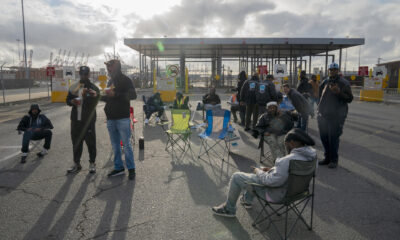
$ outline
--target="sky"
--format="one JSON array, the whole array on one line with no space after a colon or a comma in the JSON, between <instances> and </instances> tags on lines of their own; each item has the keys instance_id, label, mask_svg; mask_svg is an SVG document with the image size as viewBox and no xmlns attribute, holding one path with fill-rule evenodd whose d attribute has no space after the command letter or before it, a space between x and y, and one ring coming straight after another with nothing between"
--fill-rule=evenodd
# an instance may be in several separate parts
<instances>
[{"instance_id":1,"label":"sky","mask_svg":"<svg viewBox=\"0 0 400 240\"><path fill-rule=\"evenodd\" d=\"M288 37L365 38L365 45L360 48L354 47L347 50L347 70L358 68L359 52L361 57L361 65L374 66L380 57L382 62L400 60L400 0L367 0L363 1L337 0L318 1L314 0L202 0L90 0L24 0L27 52L33 50L33 67L41 67L48 64L51 51L56 57L60 49L71 52L70 62L78 52L78 62L82 53L89 54L88 65L96 69L104 66L105 52L112 53L114 48L124 62L130 65L138 65L136 52L123 44L123 38L140 37ZM23 43L21 0L1 0L0 17L0 64L6 62L8 66L17 65L19 60L17 39L21 40L19 46L22 59Z\"/></svg>"}]
</instances>

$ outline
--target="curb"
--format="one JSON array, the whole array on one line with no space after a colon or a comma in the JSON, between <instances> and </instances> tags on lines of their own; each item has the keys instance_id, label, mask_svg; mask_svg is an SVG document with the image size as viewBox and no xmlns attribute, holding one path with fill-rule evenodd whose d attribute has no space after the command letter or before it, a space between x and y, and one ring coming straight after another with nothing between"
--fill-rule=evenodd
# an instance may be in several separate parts
<instances>
[{"instance_id":1,"label":"curb","mask_svg":"<svg viewBox=\"0 0 400 240\"><path fill-rule=\"evenodd\" d=\"M0 107L5 106L9 106L14 105L21 104L29 102L40 101L45 100L49 100L52 98L51 97L47 97L47 96L45 97L35 98L28 100L30 99L21 100L10 102L1 103L0 106Z\"/></svg>"}]
</instances>

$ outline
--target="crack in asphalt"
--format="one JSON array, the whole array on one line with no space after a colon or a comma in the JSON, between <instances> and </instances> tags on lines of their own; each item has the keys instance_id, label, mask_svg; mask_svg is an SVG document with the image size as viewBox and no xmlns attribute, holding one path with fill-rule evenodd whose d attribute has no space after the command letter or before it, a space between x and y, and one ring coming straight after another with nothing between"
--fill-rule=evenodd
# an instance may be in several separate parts
<instances>
[{"instance_id":1,"label":"crack in asphalt","mask_svg":"<svg viewBox=\"0 0 400 240\"><path fill-rule=\"evenodd\" d=\"M133 224L133 225L117 229L110 229L104 232L92 237L86 239L86 240L90 240L99 238L104 236L110 233L117 232L126 232L133 228L143 225L145 225L154 221L155 220L151 219L140 223Z\"/></svg>"},{"instance_id":2,"label":"crack in asphalt","mask_svg":"<svg viewBox=\"0 0 400 240\"><path fill-rule=\"evenodd\" d=\"M20 191L24 193L25 194L31 195L36 197L42 200L44 200L56 203L56 204L60 204L68 202L72 202L70 201L61 201L53 199L49 199L37 193L28 191L26 189L22 188L16 188L5 186L0 186L0 189L2 189L10 193L11 192L16 191Z\"/></svg>"},{"instance_id":3,"label":"crack in asphalt","mask_svg":"<svg viewBox=\"0 0 400 240\"><path fill-rule=\"evenodd\" d=\"M88 220L88 216L87 214L89 211L89 205L88 207L89 202L93 200L103 193L107 191L115 189L123 185L123 182L121 183L107 188L95 187L100 190L86 200L82 204L84 210L82 212L82 217L83 219L77 224L75 228L77 232L79 232L81 236L80 237L79 239L83 239L85 236L85 229L83 226L84 223Z\"/></svg>"}]
</instances>

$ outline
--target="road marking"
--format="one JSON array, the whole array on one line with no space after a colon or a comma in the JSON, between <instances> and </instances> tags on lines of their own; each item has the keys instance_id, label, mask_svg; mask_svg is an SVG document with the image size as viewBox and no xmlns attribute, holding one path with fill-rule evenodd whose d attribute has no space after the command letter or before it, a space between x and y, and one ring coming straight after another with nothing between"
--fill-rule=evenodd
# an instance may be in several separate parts
<instances>
[{"instance_id":1,"label":"road marking","mask_svg":"<svg viewBox=\"0 0 400 240\"><path fill-rule=\"evenodd\" d=\"M1 159L0 158L0 162L2 162L14 157L18 155L19 153L20 155L20 152L16 152L14 153L9 155Z\"/></svg>"}]
</instances>

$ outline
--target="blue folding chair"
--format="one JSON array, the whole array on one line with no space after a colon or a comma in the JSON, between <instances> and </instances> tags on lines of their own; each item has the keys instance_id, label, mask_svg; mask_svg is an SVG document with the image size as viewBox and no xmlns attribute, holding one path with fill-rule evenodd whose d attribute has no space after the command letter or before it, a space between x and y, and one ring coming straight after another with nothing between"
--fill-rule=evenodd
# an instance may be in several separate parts
<instances>
[{"instance_id":1,"label":"blue folding chair","mask_svg":"<svg viewBox=\"0 0 400 240\"><path fill-rule=\"evenodd\" d=\"M234 129L230 126L230 119L231 113L229 110L219 109L206 110L206 128L204 132L198 135L201 140L201 144L198 156L198 159L202 158L202 156L206 154L210 157L210 154L222 159L223 162L225 159L225 155L227 155L227 161L229 161L230 145L231 137ZM216 146L220 146L224 153L217 152L215 148Z\"/></svg>"}]
</instances>

